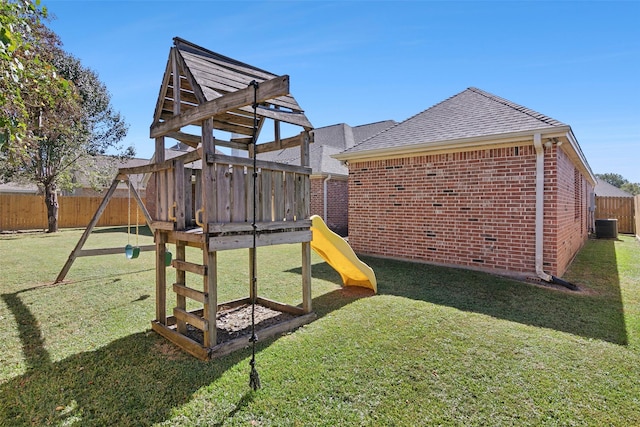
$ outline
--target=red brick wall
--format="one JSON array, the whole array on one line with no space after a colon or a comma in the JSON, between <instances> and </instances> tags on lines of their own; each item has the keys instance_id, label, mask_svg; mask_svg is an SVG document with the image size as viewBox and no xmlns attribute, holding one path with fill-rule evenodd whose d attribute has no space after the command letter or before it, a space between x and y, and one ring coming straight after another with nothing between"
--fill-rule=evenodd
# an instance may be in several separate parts
<instances>
[{"instance_id":1,"label":"red brick wall","mask_svg":"<svg viewBox=\"0 0 640 427\"><path fill-rule=\"evenodd\" d=\"M555 274L559 276L564 273L575 255L582 247L587 240L590 226L588 209L590 193L593 192L593 188L582 174L575 167L564 151L555 147L552 154L556 156L557 170L557 186L556 190L557 198L557 237L555 241L555 256L556 262L554 266Z\"/></svg>"},{"instance_id":2,"label":"red brick wall","mask_svg":"<svg viewBox=\"0 0 640 427\"><path fill-rule=\"evenodd\" d=\"M347 236L348 226L348 181L345 179L332 177L327 183L327 216L325 219L324 210L324 179L327 177L311 178L311 195L310 210L312 215L319 215L324 219L328 227L333 231L343 236Z\"/></svg>"},{"instance_id":3,"label":"red brick wall","mask_svg":"<svg viewBox=\"0 0 640 427\"><path fill-rule=\"evenodd\" d=\"M518 273L535 271L535 150L531 144L515 147L374 161L349 162L349 240L355 251L368 254ZM560 224L564 228L565 217L555 214L558 203L564 206L567 202L555 194L558 177L555 169L557 161L555 148L545 150L545 270L553 275L558 273L558 244L555 235ZM569 245L571 251L578 245L572 241ZM566 267L564 258L560 261L561 269ZM570 213L573 219L574 211L572 203Z\"/></svg>"},{"instance_id":4,"label":"red brick wall","mask_svg":"<svg viewBox=\"0 0 640 427\"><path fill-rule=\"evenodd\" d=\"M311 192L310 197L310 211L311 215L316 215L320 216L324 218L324 201L323 196L324 192L323 187L323 178L311 178L310 181Z\"/></svg>"}]
</instances>

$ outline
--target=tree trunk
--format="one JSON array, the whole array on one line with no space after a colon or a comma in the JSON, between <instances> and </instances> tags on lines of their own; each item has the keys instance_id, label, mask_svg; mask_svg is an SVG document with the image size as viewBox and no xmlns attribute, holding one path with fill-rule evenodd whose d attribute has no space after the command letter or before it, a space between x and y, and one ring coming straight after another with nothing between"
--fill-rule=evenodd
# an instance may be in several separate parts
<instances>
[{"instance_id":1,"label":"tree trunk","mask_svg":"<svg viewBox=\"0 0 640 427\"><path fill-rule=\"evenodd\" d=\"M45 185L45 203L47 207L48 224L48 228L47 233L53 233L58 231L58 211L59 207L58 202L58 198L56 189L56 185L54 183Z\"/></svg>"}]
</instances>

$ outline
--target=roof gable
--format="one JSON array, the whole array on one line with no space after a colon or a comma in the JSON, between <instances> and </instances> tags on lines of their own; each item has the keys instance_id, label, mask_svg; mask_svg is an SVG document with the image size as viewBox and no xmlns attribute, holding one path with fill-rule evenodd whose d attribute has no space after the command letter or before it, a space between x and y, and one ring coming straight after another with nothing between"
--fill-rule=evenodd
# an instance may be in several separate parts
<instances>
[{"instance_id":1,"label":"roof gable","mask_svg":"<svg viewBox=\"0 0 640 427\"><path fill-rule=\"evenodd\" d=\"M247 88L252 81L260 83L275 79L277 75L203 48L180 38L176 37L168 58L156 106L152 127L177 115L230 93ZM259 102L257 113L259 122L267 118L303 127L309 130L313 127L294 97L290 94ZM214 128L220 130L244 137L243 142L248 142L253 131L253 106L247 106L229 110L214 117Z\"/></svg>"},{"instance_id":2,"label":"roof gable","mask_svg":"<svg viewBox=\"0 0 640 427\"><path fill-rule=\"evenodd\" d=\"M476 88L469 88L380 133L345 151L348 153L432 143L473 138L489 137L497 135L538 130L557 127L568 127L566 124L537 112Z\"/></svg>"}]
</instances>

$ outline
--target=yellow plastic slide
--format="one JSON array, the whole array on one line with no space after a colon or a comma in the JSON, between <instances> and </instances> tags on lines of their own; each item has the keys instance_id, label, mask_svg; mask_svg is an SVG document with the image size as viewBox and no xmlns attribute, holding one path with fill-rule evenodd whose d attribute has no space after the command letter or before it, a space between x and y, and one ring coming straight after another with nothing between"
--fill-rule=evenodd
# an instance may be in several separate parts
<instances>
[{"instance_id":1,"label":"yellow plastic slide","mask_svg":"<svg viewBox=\"0 0 640 427\"><path fill-rule=\"evenodd\" d=\"M311 243L311 248L317 253L333 268L339 273L345 286L359 286L369 288L377 293L377 283L374 271L357 257L350 245L341 237L329 229L321 217L317 215L311 216L313 237Z\"/></svg>"}]
</instances>

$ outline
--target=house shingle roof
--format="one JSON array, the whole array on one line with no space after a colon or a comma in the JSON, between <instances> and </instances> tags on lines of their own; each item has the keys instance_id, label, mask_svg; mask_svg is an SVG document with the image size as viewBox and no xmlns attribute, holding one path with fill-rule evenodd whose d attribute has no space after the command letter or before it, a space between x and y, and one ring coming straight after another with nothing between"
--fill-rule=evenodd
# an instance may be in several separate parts
<instances>
[{"instance_id":1,"label":"house shingle roof","mask_svg":"<svg viewBox=\"0 0 640 427\"><path fill-rule=\"evenodd\" d=\"M612 197L633 197L633 195L603 180L598 178L594 191L597 196Z\"/></svg>"},{"instance_id":2,"label":"house shingle roof","mask_svg":"<svg viewBox=\"0 0 640 427\"><path fill-rule=\"evenodd\" d=\"M348 175L348 169L342 162L332 157L337 154L365 139L375 135L397 123L393 119L354 127L343 123L314 129L314 143L310 145L310 165L313 174ZM258 154L258 159L300 165L300 147L295 147Z\"/></svg>"},{"instance_id":3,"label":"house shingle roof","mask_svg":"<svg viewBox=\"0 0 640 427\"><path fill-rule=\"evenodd\" d=\"M351 153L421 144L497 135L559 127L568 127L566 124L535 111L476 88L469 88L400 123L349 148L343 153Z\"/></svg>"}]
</instances>

